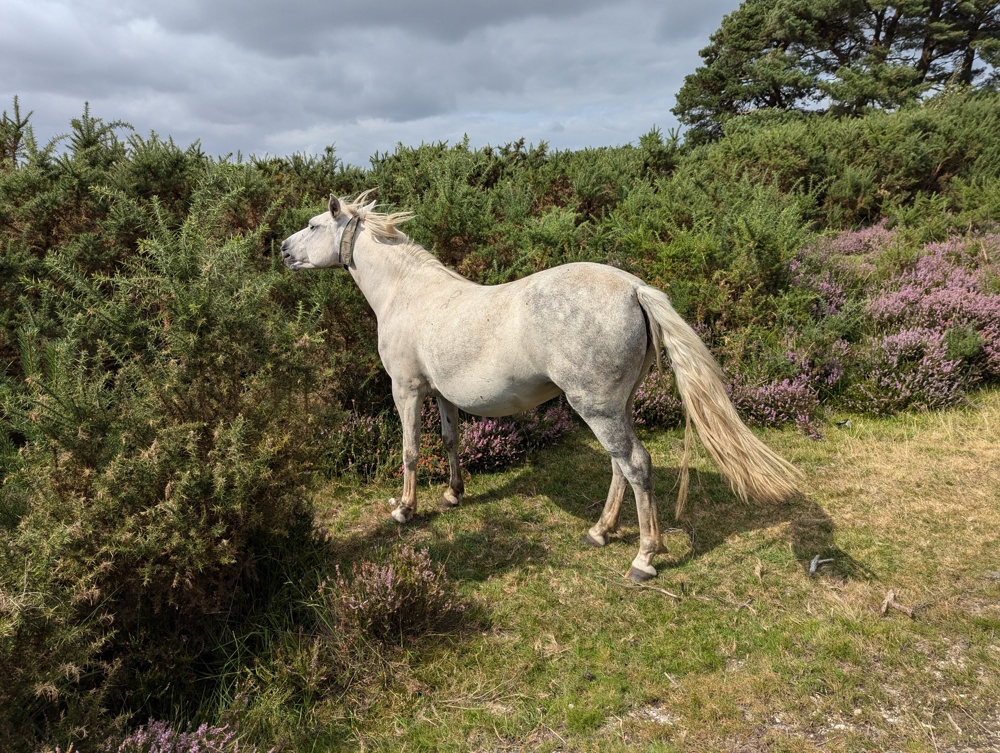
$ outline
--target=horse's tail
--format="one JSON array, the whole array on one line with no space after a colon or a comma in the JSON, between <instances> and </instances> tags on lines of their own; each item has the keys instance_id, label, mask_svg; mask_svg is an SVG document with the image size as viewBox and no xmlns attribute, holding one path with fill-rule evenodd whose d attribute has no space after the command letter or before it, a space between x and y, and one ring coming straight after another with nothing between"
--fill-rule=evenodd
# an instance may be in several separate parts
<instances>
[{"instance_id":1,"label":"horse's tail","mask_svg":"<svg viewBox=\"0 0 1000 753\"><path fill-rule=\"evenodd\" d=\"M690 326L676 313L666 295L655 287L643 286L636 289L637 297L649 323L658 365L661 369L660 344L664 346L669 356L686 413L685 451L681 467L681 480L676 512L678 518L682 515L686 499L692 420L703 445L741 498L759 501L780 501L799 494L795 482L801 473L760 441L742 422L726 392L721 369L705 345Z\"/></svg>"}]
</instances>

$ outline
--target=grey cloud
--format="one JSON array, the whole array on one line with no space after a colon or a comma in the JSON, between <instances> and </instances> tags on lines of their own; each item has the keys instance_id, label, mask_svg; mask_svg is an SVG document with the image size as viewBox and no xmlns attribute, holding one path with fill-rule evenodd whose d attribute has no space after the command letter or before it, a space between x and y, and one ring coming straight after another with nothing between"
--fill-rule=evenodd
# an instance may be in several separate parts
<instances>
[{"instance_id":1,"label":"grey cloud","mask_svg":"<svg viewBox=\"0 0 1000 753\"><path fill-rule=\"evenodd\" d=\"M242 2L238 0L177 0L146 11L149 5L132 1L133 12L152 12L154 18L167 29L187 34L197 34L209 29L234 43L254 48L279 57L308 54L350 45L352 35L360 31L397 29L411 36L432 39L445 44L458 42L475 31L528 17L558 23L563 20L607 4L607 0L552 0L542 3L537 0L511 0L501 3L490 0L427 0L423 2L408 0L374 0L364 3L335 2L323 4L301 0L287 0L283 2Z\"/></svg>"},{"instance_id":2,"label":"grey cloud","mask_svg":"<svg viewBox=\"0 0 1000 753\"><path fill-rule=\"evenodd\" d=\"M720 27L723 17L734 10L740 4L727 0L702 0L698 2L672 3L669 8L664 10L656 25L659 38L665 42L683 42L698 39L697 49L707 46L710 34Z\"/></svg>"},{"instance_id":3,"label":"grey cloud","mask_svg":"<svg viewBox=\"0 0 1000 753\"><path fill-rule=\"evenodd\" d=\"M456 140L468 132L474 144L547 140L555 148L581 148L633 141L655 123L666 129L675 123L669 113L678 85L698 64L697 52L739 0L710 0L682 5L645 0L513 0L509 2L373 0L367 3L239 2L232 0L62 0L41 5L31 0L0 0L5 22L0 28L0 107L8 109L13 95L20 95L23 110L32 110L38 138L66 130L88 100L97 117L131 120L141 134L154 130L183 144L199 139L209 153L277 153L318 150L334 142L344 157L362 165L371 153L422 140Z\"/></svg>"}]
</instances>

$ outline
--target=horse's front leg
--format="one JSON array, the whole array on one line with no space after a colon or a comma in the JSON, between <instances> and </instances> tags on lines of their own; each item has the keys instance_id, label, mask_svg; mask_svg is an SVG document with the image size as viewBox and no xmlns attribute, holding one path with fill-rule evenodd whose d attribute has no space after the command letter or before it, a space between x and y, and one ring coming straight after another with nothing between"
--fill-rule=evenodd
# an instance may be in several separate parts
<instances>
[{"instance_id":1,"label":"horse's front leg","mask_svg":"<svg viewBox=\"0 0 1000 753\"><path fill-rule=\"evenodd\" d=\"M458 433L458 410L456 406L441 397L436 397L441 421L443 444L448 454L450 471L449 488L444 492L441 503L443 507L455 507L460 504L464 491L464 483L458 453L459 438Z\"/></svg>"},{"instance_id":2,"label":"horse's front leg","mask_svg":"<svg viewBox=\"0 0 1000 753\"><path fill-rule=\"evenodd\" d=\"M416 511L417 504L416 495L416 476L420 435L420 410L424 395L418 390L393 384L394 401L401 420L403 440L403 490L397 505L391 512L391 516L397 523L408 523Z\"/></svg>"}]
</instances>

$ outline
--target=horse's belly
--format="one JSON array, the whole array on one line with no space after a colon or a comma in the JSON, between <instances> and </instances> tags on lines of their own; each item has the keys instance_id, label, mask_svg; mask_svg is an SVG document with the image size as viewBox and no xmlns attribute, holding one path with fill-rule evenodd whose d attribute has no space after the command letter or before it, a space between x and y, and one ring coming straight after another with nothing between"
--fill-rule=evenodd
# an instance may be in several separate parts
<instances>
[{"instance_id":1,"label":"horse's belly","mask_svg":"<svg viewBox=\"0 0 1000 753\"><path fill-rule=\"evenodd\" d=\"M510 415L529 410L542 403L559 395L561 391L548 379L541 377L527 379L488 371L473 375L469 371L462 377L434 379L434 391L462 410L473 415L494 417Z\"/></svg>"}]
</instances>

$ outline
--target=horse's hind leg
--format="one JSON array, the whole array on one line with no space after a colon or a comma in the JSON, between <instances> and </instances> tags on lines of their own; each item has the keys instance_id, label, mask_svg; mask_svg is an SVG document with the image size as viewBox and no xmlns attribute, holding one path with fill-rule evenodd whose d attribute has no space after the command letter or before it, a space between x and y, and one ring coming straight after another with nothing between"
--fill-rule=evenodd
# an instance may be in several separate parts
<instances>
[{"instance_id":1,"label":"horse's hind leg","mask_svg":"<svg viewBox=\"0 0 1000 753\"><path fill-rule=\"evenodd\" d=\"M612 458L612 478L605 506L599 521L585 534L583 542L592 546L605 546L608 540L607 533L617 530L620 512L626 489L627 482L617 462Z\"/></svg>"},{"instance_id":2,"label":"horse's hind leg","mask_svg":"<svg viewBox=\"0 0 1000 753\"><path fill-rule=\"evenodd\" d=\"M636 499L640 536L639 552L632 563L628 576L631 580L642 581L655 577L657 573L651 561L663 548L652 487L651 459L649 455L636 436L631 421L623 410L621 414L609 415L604 412L590 412L585 404L578 407L571 398L571 404L590 427L597 438L609 453L624 477L632 488Z\"/></svg>"},{"instance_id":3,"label":"horse's hind leg","mask_svg":"<svg viewBox=\"0 0 1000 753\"><path fill-rule=\"evenodd\" d=\"M444 446L448 454L450 471L449 488L444 492L441 503L443 507L455 507L459 505L464 493L464 483L458 453L458 410L456 406L441 397L437 397L437 403L441 421L442 437Z\"/></svg>"}]
</instances>

